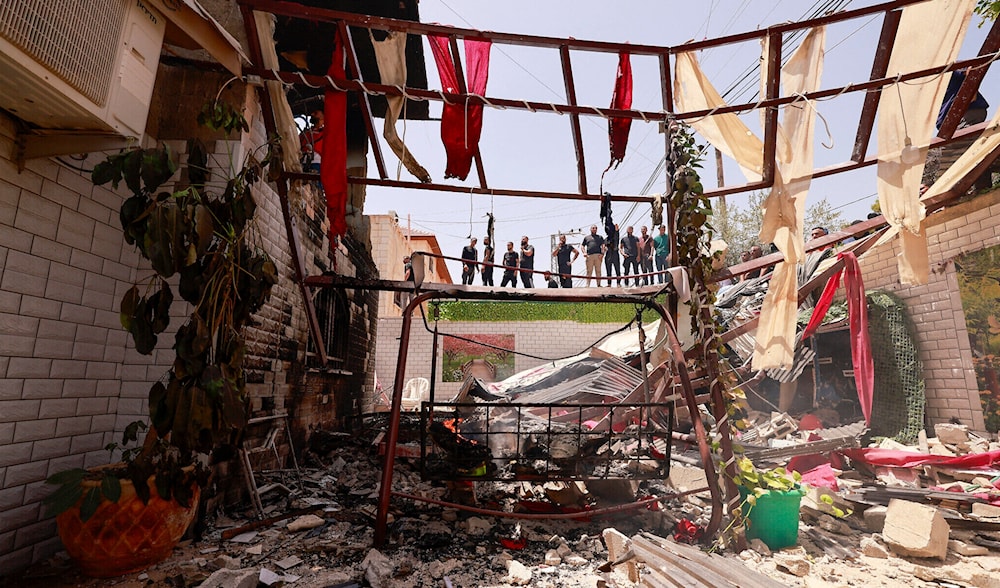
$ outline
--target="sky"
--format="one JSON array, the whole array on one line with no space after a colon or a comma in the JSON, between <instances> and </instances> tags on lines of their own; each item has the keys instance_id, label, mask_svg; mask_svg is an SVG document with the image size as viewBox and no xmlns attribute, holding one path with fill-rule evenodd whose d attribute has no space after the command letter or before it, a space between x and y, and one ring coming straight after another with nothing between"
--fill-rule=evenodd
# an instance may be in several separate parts
<instances>
[{"instance_id":1,"label":"sky","mask_svg":"<svg viewBox=\"0 0 1000 588\"><path fill-rule=\"evenodd\" d=\"M567 0L483 2L479 0L421 0L419 9L421 21L492 31L665 46L750 31L806 17L824 9L855 9L879 3L871 0L710 0L698 2ZM547 258L553 234L588 230L591 223L600 226L600 202L481 195L368 186L365 214L397 213L401 226L436 234L445 255L459 256L470 235L478 237L480 257L488 212L495 214L498 251L526 234L537 249L536 269L543 267L542 254ZM564 192L577 191L577 171L569 117L555 114L485 108L480 148L489 187ZM486 96L566 103L558 50L493 44ZM875 15L828 26L821 88L831 88L868 80L883 18ZM602 188L614 195L664 192L665 174L652 175L663 155L664 142L656 124L635 120L632 125L625 161L605 175ZM761 53L758 40L701 51L697 57L708 78L730 103L754 101L760 75L753 69ZM864 93L858 91L815 104L823 119L816 124L814 169L850 160ZM807 206L824 199L847 222L865 218L876 200L875 165L854 171L812 180ZM431 102L431 121L399 121L396 130L436 183L478 187L475 165L465 181L443 179L446 157L440 137L440 103ZM571 55L578 104L609 107L617 68L616 55L572 50ZM610 158L606 119L584 116L581 121L589 191L596 193ZM661 111L659 70L655 58L633 55L633 109ZM651 225L649 204L615 203L614 218L624 226ZM975 57L989 28L974 14L958 58ZM981 85L992 115L1000 100L1000 74L993 67ZM414 181L383 142L382 149L390 178ZM717 186L714 153L709 150L703 163L702 180L707 189ZM734 161L725 158L723 168L726 185L747 183ZM441 88L430 50L424 42L429 89ZM740 116L752 131L762 136L758 112ZM746 195L730 195L726 199L737 206L746 204ZM455 282L461 273L457 262L447 262ZM369 177L378 177L374 161L369 153ZM574 273L585 273L582 257L574 265ZM786 56L796 38L785 34ZM868 154L876 149L874 131Z\"/></svg>"}]
</instances>

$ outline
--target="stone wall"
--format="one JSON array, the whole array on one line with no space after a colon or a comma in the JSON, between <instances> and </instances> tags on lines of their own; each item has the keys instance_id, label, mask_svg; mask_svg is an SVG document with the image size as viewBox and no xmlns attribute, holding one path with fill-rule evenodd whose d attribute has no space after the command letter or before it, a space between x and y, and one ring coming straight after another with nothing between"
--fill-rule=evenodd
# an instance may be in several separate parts
<instances>
[{"instance_id":1,"label":"stone wall","mask_svg":"<svg viewBox=\"0 0 1000 588\"><path fill-rule=\"evenodd\" d=\"M892 292L903 299L916 328L917 345L926 383L927 415L932 423L945 422L954 417L978 431L984 431L985 427L963 310L959 292L954 260L955 256L1000 244L1000 191L994 191L928 216L925 222L930 260L930 276L927 284L919 286L906 286L899 284L896 258L900 250L896 241L866 255L860 260L866 289L880 289Z\"/></svg>"}]
</instances>

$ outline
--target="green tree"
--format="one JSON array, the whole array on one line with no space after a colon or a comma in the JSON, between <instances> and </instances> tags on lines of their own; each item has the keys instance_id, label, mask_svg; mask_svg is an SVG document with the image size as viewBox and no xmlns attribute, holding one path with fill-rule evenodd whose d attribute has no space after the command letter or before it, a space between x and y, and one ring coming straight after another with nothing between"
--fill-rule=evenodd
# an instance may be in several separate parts
<instances>
[{"instance_id":1,"label":"green tree","mask_svg":"<svg viewBox=\"0 0 1000 588\"><path fill-rule=\"evenodd\" d=\"M763 218L763 204L768 194L761 192L753 192L748 195L746 208L727 202L723 206L721 201L714 204L714 214L711 222L716 232L715 237L724 239L729 247L726 259L727 266L739 263L741 253L748 250L754 245L760 245L766 253L769 244L762 244L758 238ZM841 228L844 224L841 213L834 210L825 199L813 203L806 208L804 223L805 230L815 226L821 226L833 230Z\"/></svg>"}]
</instances>

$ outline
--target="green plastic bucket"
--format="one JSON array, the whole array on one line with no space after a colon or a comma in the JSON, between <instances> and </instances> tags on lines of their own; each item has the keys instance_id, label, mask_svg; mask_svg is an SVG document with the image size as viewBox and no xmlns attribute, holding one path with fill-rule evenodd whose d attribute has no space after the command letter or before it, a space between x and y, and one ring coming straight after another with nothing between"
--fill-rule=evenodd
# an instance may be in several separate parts
<instances>
[{"instance_id":1,"label":"green plastic bucket","mask_svg":"<svg viewBox=\"0 0 1000 588\"><path fill-rule=\"evenodd\" d=\"M744 502L743 509L745 515L746 535L747 539L760 538L770 549L775 550L796 545L798 536L800 502L804 492L801 488L788 491L771 490L756 498L756 505L745 503L749 491L743 487L739 487L741 498Z\"/></svg>"}]
</instances>

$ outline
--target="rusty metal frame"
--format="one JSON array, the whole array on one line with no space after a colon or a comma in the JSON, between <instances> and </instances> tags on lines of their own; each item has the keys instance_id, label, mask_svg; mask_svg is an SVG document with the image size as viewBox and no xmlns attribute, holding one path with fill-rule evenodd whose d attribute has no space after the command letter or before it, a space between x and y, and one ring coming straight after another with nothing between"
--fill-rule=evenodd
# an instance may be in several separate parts
<instances>
[{"instance_id":1,"label":"rusty metal frame","mask_svg":"<svg viewBox=\"0 0 1000 588\"><path fill-rule=\"evenodd\" d=\"M672 318L665 308L650 297L629 294L609 293L602 294L574 293L562 289L527 291L508 290L496 291L491 288L461 287L439 284L426 284L422 286L425 291L414 297L403 310L399 349L391 402L389 427L385 437L386 448L374 532L374 545L381 546L387 542L388 511L393 496L416 499L417 497L397 493L392 490L396 445L398 441L403 389L413 312L425 302L434 299L452 299L544 301L553 302L597 302L635 304L657 312L666 326L671 357L694 428L703 468L705 472L712 503L712 513L705 535L711 539L719 529L723 515L723 499L717 481L718 476L708 442L707 431L702 421L681 345ZM726 463L732 462L731 446L724 442L722 460ZM712 402L721 402L720 393L712 389ZM728 438L729 432L725 426L718 431L723 438Z\"/></svg>"},{"instance_id":2,"label":"rusty metal frame","mask_svg":"<svg viewBox=\"0 0 1000 588\"><path fill-rule=\"evenodd\" d=\"M458 94L415 88L404 88L355 80L332 80L299 72L270 71L255 67L245 68L245 73L290 84L303 84L341 90L390 95L404 95L409 99L481 104L500 108L569 114L577 166L578 192L553 192L488 187L481 155L475 156L479 181L478 187L386 179L383 165L379 167L379 178L348 177L352 184L480 194L598 200L600 195L588 191L582 138L579 127L579 116L623 117L666 124L673 120L697 119L711 114L740 113L759 108L766 109L764 132L764 152L761 181L722 187L704 192L709 198L773 187L778 107L804 99L815 100L834 97L847 92L867 92L850 161L814 171L814 178L849 171L875 163L875 158L865 157L873 126L881 89L889 85L967 67L989 66L1000 43L1000 35L995 24L978 57L898 76L885 77L885 70L895 39L901 8L926 0L897 0L763 29L669 47L503 33L392 19L319 8L278 0L240 0L241 5L284 16L334 23L343 28L353 26L422 35L437 35L448 37L459 81L464 82L462 68L457 49L457 38L489 39L496 43L559 50L564 84L567 90L566 105L467 94L463 82ZM880 13L884 15L882 33L873 63L871 78L866 82L807 93L803 96L780 96L779 90L782 34ZM716 109L674 114L672 108L669 55L765 38L770 39L765 100L731 105ZM626 52L656 57L660 60L662 93L665 99L662 111L621 110L577 104L569 55L571 50L610 53ZM956 113L961 100L970 99L986 71L984 67L971 72L956 101ZM650 197L643 195L616 195L616 201L648 202ZM365 116L370 144L379 144L368 112ZM950 118L940 134L940 140L950 140L952 131Z\"/></svg>"}]
</instances>

